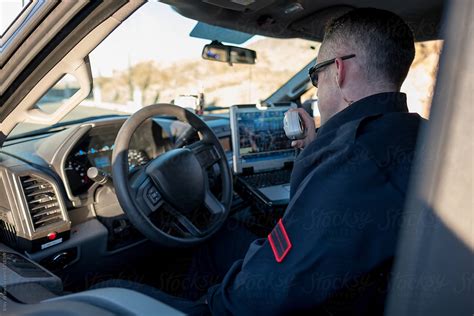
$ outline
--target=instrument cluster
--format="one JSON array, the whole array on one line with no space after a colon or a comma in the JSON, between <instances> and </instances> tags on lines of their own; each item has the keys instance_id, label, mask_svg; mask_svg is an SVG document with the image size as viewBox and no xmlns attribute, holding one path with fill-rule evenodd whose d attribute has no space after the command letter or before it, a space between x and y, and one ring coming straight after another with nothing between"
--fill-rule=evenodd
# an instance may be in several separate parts
<instances>
[{"instance_id":1,"label":"instrument cluster","mask_svg":"<svg viewBox=\"0 0 474 316\"><path fill-rule=\"evenodd\" d=\"M87 176L87 170L91 167L95 167L112 177L112 153L115 146L114 142L120 126L105 126L92 129L74 146L67 158L64 165L64 169L72 195L77 196L85 194L94 182ZM128 162L130 171L139 166L144 165L150 161L150 153L146 151L148 144L142 144L132 141L131 147L128 152Z\"/></svg>"}]
</instances>

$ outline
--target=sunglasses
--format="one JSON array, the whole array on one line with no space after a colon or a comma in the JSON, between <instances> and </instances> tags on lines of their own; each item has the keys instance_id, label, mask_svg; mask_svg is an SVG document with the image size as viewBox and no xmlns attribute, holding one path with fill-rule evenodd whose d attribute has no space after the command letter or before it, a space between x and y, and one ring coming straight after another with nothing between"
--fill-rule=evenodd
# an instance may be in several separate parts
<instances>
[{"instance_id":1,"label":"sunglasses","mask_svg":"<svg viewBox=\"0 0 474 316\"><path fill-rule=\"evenodd\" d=\"M315 65L309 69L309 76L313 85L318 88L318 72L323 68L333 63L334 63L337 58L333 58L333 59L328 60ZM352 58L356 56L355 54L350 54L352 55L347 55L339 58L343 59L341 60L344 60Z\"/></svg>"}]
</instances>

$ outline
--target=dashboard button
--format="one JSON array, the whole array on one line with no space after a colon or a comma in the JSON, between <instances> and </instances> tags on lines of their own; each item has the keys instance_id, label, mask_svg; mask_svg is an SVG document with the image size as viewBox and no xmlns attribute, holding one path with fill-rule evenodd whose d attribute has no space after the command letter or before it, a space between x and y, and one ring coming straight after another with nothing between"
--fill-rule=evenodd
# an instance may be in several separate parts
<instances>
[{"instance_id":1,"label":"dashboard button","mask_svg":"<svg viewBox=\"0 0 474 316\"><path fill-rule=\"evenodd\" d=\"M149 200L153 205L157 205L160 200L161 196L157 190L156 187L152 186L148 189L147 194L147 196Z\"/></svg>"}]
</instances>

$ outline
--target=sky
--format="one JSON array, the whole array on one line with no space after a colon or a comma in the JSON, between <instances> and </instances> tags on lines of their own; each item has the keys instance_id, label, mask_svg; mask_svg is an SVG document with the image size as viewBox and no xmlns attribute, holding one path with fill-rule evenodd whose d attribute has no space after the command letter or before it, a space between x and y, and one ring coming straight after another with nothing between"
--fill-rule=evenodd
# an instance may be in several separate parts
<instances>
[{"instance_id":1,"label":"sky","mask_svg":"<svg viewBox=\"0 0 474 316\"><path fill-rule=\"evenodd\" d=\"M11 24L16 16L20 13L23 6L23 3L27 3L27 1L17 0L0 0L0 34L2 34L6 31L7 27Z\"/></svg>"},{"instance_id":2,"label":"sky","mask_svg":"<svg viewBox=\"0 0 474 316\"><path fill-rule=\"evenodd\" d=\"M196 21L184 17L175 12L167 5L155 2L148 2L127 19L94 50L90 55L93 72L105 75L110 75L114 69L124 69L128 67L128 63L134 64L142 60L156 60L162 63L172 63L180 60L200 57L203 46L211 41L194 38L189 38L189 34L196 24ZM178 39L187 39L180 43L176 43Z\"/></svg>"},{"instance_id":3,"label":"sky","mask_svg":"<svg viewBox=\"0 0 474 316\"><path fill-rule=\"evenodd\" d=\"M189 34L195 26L197 22L182 16L176 12L168 5L156 2L148 2L129 17L90 54L93 75L111 75L114 70L126 69L128 65L147 60L155 60L163 65L190 59L199 59L204 45L209 44L210 40L189 37ZM247 45L261 38L260 36L255 36L243 45Z\"/></svg>"}]
</instances>

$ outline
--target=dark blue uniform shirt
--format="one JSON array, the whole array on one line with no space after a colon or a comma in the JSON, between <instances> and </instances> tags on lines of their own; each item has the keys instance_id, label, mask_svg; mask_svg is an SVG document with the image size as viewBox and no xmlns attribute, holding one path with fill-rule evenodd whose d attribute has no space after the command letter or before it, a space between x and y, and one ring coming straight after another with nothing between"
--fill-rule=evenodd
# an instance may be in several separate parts
<instances>
[{"instance_id":1,"label":"dark blue uniform shirt","mask_svg":"<svg viewBox=\"0 0 474 316\"><path fill-rule=\"evenodd\" d=\"M211 312L216 315L271 315L308 313L313 314L362 314L382 313L390 268L395 251L399 227L419 125L422 120L419 115L408 113L405 93L382 93L367 97L354 103L328 120L319 130L315 140L304 149L295 162L291 180L291 200L281 222L292 246L281 259L276 258L284 252L274 253L269 238L257 240L250 245L244 259L235 262L221 283L209 289L208 301ZM275 240L283 239L281 228ZM288 242L280 246L287 250Z\"/></svg>"}]
</instances>

